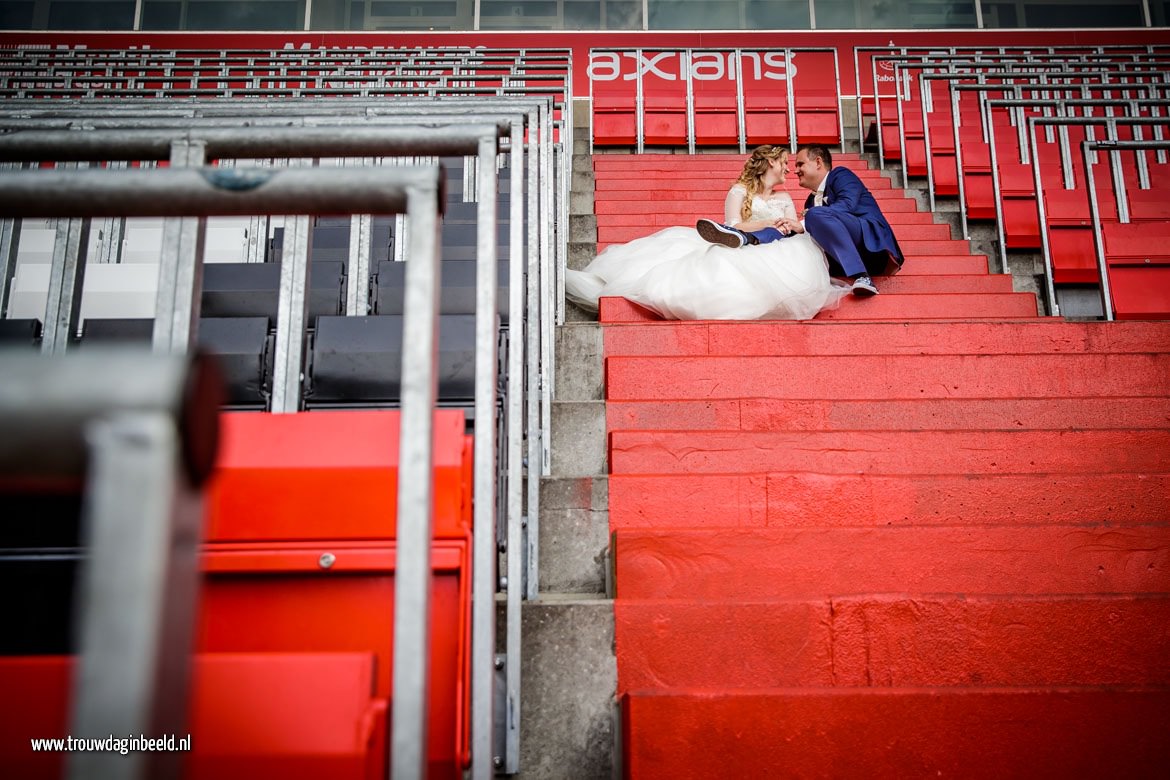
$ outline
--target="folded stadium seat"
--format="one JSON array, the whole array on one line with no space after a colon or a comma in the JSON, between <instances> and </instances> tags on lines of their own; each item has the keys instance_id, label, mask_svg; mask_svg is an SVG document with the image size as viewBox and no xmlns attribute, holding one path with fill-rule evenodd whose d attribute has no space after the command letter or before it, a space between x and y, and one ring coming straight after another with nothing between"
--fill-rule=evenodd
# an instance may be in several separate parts
<instances>
[{"instance_id":1,"label":"folded stadium seat","mask_svg":"<svg viewBox=\"0 0 1170 780\"><path fill-rule=\"evenodd\" d=\"M269 320L265 317L202 317L199 322L197 342L200 349L216 357L225 381L228 406L264 409L270 396L273 357L272 350L272 338L269 334Z\"/></svg>"},{"instance_id":2,"label":"folded stadium seat","mask_svg":"<svg viewBox=\"0 0 1170 780\"><path fill-rule=\"evenodd\" d=\"M42 323L40 319L32 318L19 318L17 319L0 319L0 346L6 348L27 346L32 347L39 345L42 331Z\"/></svg>"},{"instance_id":3,"label":"folded stadium seat","mask_svg":"<svg viewBox=\"0 0 1170 780\"><path fill-rule=\"evenodd\" d=\"M261 263L209 263L204 266L201 314L206 317L267 317L274 326L278 310L281 264L276 262ZM310 262L309 312L311 317L339 314L344 312L345 279L344 264L338 260Z\"/></svg>"},{"instance_id":4,"label":"folded stadium seat","mask_svg":"<svg viewBox=\"0 0 1170 780\"><path fill-rule=\"evenodd\" d=\"M284 415L222 414L220 455L207 497L202 569L205 573L196 641L200 653L373 653L377 659L373 689L379 699L391 695L400 418L398 412L386 410L344 410ZM472 517L472 445L460 410L437 410L434 417L434 520L431 664L428 737L431 777L456 778L467 757L470 636L470 537Z\"/></svg>"},{"instance_id":5,"label":"folded stadium seat","mask_svg":"<svg viewBox=\"0 0 1170 780\"><path fill-rule=\"evenodd\" d=\"M823 89L800 89L799 77L793 87L797 90L794 96L796 115L796 134L799 143L817 143L829 145L839 145L841 141L841 133L839 125L839 109L838 96L835 90Z\"/></svg>"},{"instance_id":6,"label":"folded stadium seat","mask_svg":"<svg viewBox=\"0 0 1170 780\"><path fill-rule=\"evenodd\" d=\"M444 260L441 265L440 314L474 314L476 309L476 262L472 260ZM401 315L403 310L406 263L385 262L378 264L374 303L374 314ZM497 265L497 311L500 317L500 325L508 322L508 294L509 260L498 260Z\"/></svg>"},{"instance_id":7,"label":"folded stadium seat","mask_svg":"<svg viewBox=\"0 0 1170 780\"><path fill-rule=\"evenodd\" d=\"M306 405L310 407L326 405L394 405L400 400L402 317L396 314L362 317L319 317L311 351L311 368L307 378ZM475 337L475 315L441 315L438 351L438 400L443 404L466 406L474 401Z\"/></svg>"},{"instance_id":8,"label":"folded stadium seat","mask_svg":"<svg viewBox=\"0 0 1170 780\"><path fill-rule=\"evenodd\" d=\"M1046 232L1053 270L1053 281L1057 284L1098 284L1099 277L1088 194L1083 185L1083 175L1078 174L1078 188L1069 191L1060 186L1045 186L1043 194L1047 223L1043 228ZM1095 183L1098 211L1102 224L1118 221L1111 183L1106 177L1098 177Z\"/></svg>"},{"instance_id":9,"label":"folded stadium seat","mask_svg":"<svg viewBox=\"0 0 1170 780\"><path fill-rule=\"evenodd\" d=\"M749 147L761 144L773 144L786 145L791 143L791 128L789 124L789 92L784 81L770 81L760 80L744 85L743 96L744 131ZM735 121L735 95L732 91L729 117L733 125ZM739 143L736 136L732 143ZM698 121L697 115L695 119L696 125Z\"/></svg>"},{"instance_id":10,"label":"folded stadium seat","mask_svg":"<svg viewBox=\"0 0 1170 780\"><path fill-rule=\"evenodd\" d=\"M592 124L593 144L600 146L631 146L637 144L637 129L635 87L631 82L616 80L611 82L592 80Z\"/></svg>"},{"instance_id":11,"label":"folded stadium seat","mask_svg":"<svg viewBox=\"0 0 1170 780\"><path fill-rule=\"evenodd\" d=\"M737 100L735 81L728 79L709 80L693 79L694 121L695 145L738 145L739 139ZM787 98L781 98L779 103L769 105L763 102L775 99L775 95L762 96L753 100L745 83L745 120L748 144L771 142L764 138L787 138L788 132L786 108ZM709 53L701 56L719 56L726 62L726 57L720 53ZM753 128L760 140L753 140Z\"/></svg>"},{"instance_id":12,"label":"folded stadium seat","mask_svg":"<svg viewBox=\"0 0 1170 780\"><path fill-rule=\"evenodd\" d=\"M908 176L926 177L926 160L925 139L923 129L923 114L916 101L913 108L904 103L903 108L903 117L900 129L904 138L905 150L905 157L904 164ZM895 149L898 149L899 139L894 139Z\"/></svg>"},{"instance_id":13,"label":"folded stadium seat","mask_svg":"<svg viewBox=\"0 0 1170 780\"><path fill-rule=\"evenodd\" d=\"M314 263L325 261L335 261L343 263L344 269L347 273L350 249L350 221L348 217L343 221L320 218L317 224L311 228L311 257ZM370 264L389 259L393 218L375 217L372 221L370 248Z\"/></svg>"},{"instance_id":14,"label":"folded stadium seat","mask_svg":"<svg viewBox=\"0 0 1170 780\"><path fill-rule=\"evenodd\" d=\"M1160 222L1103 223L1102 228L1104 254L1107 262L1114 314L1117 319L1170 319L1170 229L1166 225L1169 214Z\"/></svg>"},{"instance_id":15,"label":"folded stadium seat","mask_svg":"<svg viewBox=\"0 0 1170 780\"><path fill-rule=\"evenodd\" d=\"M647 145L682 146L688 142L686 81L682 78L673 82L647 76L643 79L643 141ZM695 81L696 90L702 82ZM733 109L731 117L733 124L735 115Z\"/></svg>"},{"instance_id":16,"label":"folded stadium seat","mask_svg":"<svg viewBox=\"0 0 1170 780\"><path fill-rule=\"evenodd\" d=\"M443 260L464 260L475 259L478 255L478 227L474 221L444 221L440 225L441 245L441 253ZM508 257L508 230L497 228L496 234L497 246L497 257L501 259ZM506 217L502 217L503 221L507 221Z\"/></svg>"},{"instance_id":17,"label":"folded stadium seat","mask_svg":"<svg viewBox=\"0 0 1170 780\"><path fill-rule=\"evenodd\" d=\"M83 320L80 338L76 340L80 347L91 347L95 345L130 344L151 345L155 320L143 318L87 318Z\"/></svg>"},{"instance_id":18,"label":"folded stadium seat","mask_svg":"<svg viewBox=\"0 0 1170 780\"><path fill-rule=\"evenodd\" d=\"M387 761L386 728L388 701L371 690L377 667L372 653L298 653L198 654L193 657L186 733L174 735L176 740L191 736L190 753L180 748L172 757L187 780L230 780L259 777L304 778L328 777L361 780L385 775ZM69 699L75 659L67 655L0 657L0 685L7 694L0 706L0 764L8 776L31 780L54 780L64 775L66 751L30 751L30 739L65 737L68 733ZM114 735L122 740L132 735Z\"/></svg>"}]
</instances>

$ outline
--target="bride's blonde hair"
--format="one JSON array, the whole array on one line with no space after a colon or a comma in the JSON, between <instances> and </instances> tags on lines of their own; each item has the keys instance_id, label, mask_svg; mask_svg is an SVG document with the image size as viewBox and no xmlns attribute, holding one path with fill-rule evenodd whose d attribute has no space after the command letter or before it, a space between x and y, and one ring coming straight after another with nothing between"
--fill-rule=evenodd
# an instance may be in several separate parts
<instances>
[{"instance_id":1,"label":"bride's blonde hair","mask_svg":"<svg viewBox=\"0 0 1170 780\"><path fill-rule=\"evenodd\" d=\"M772 162L778 159L786 159L790 153L786 147L775 145L763 145L755 148L746 162L737 182L745 187L747 191L740 213L741 220L750 221L752 214L752 201L755 195L762 193L763 189L762 179Z\"/></svg>"}]
</instances>

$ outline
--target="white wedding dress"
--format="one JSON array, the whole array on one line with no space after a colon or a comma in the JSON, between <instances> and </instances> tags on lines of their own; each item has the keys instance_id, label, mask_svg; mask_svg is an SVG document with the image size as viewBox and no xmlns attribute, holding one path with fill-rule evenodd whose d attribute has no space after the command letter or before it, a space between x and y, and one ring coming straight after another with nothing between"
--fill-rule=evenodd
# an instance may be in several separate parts
<instances>
[{"instance_id":1,"label":"white wedding dress","mask_svg":"<svg viewBox=\"0 0 1170 780\"><path fill-rule=\"evenodd\" d=\"M621 296L650 309L667 319L688 320L705 319L736 320L771 319L808 320L825 308L835 307L850 287L831 282L824 252L805 232L770 243L731 248L706 242L692 227L670 227L648 236L604 249L583 271L566 271L566 297L585 308L596 311L600 296ZM756 195L752 204L752 220L797 216L789 193L778 192L766 198ZM747 190L737 183L729 194L727 202L741 201ZM728 213L726 223L739 221Z\"/></svg>"}]
</instances>

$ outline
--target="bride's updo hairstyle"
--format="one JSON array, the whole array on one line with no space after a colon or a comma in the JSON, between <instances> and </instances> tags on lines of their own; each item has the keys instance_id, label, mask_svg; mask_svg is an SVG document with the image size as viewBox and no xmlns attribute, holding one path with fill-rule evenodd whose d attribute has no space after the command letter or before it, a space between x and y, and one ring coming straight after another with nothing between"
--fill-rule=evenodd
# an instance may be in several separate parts
<instances>
[{"instance_id":1,"label":"bride's updo hairstyle","mask_svg":"<svg viewBox=\"0 0 1170 780\"><path fill-rule=\"evenodd\" d=\"M751 219L752 211L751 206L754 196L761 193L763 189L762 178L772 162L778 159L786 159L789 153L787 148L779 145L763 145L755 148L746 162L737 182L746 188L747 194L741 207L740 218L745 222Z\"/></svg>"}]
</instances>

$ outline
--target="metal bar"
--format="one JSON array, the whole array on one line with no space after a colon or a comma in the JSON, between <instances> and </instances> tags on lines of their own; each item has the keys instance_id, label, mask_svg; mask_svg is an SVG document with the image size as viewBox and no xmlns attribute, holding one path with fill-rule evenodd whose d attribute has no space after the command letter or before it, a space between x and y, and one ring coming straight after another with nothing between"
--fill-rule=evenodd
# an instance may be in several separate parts
<instances>
[{"instance_id":1,"label":"metal bar","mask_svg":"<svg viewBox=\"0 0 1170 780\"><path fill-rule=\"evenodd\" d=\"M519 770L519 741L522 635L521 600L526 584L523 567L525 548L523 536L523 472L522 457L524 382L524 320L525 288L519 281L524 278L523 233L522 128L517 121L512 128L510 151L509 294L508 355L506 436L507 442L507 534L506 538L508 591L506 604L505 671L507 684L506 701L511 705L507 714L505 741L505 773L516 774Z\"/></svg>"},{"instance_id":2,"label":"metal bar","mask_svg":"<svg viewBox=\"0 0 1170 780\"><path fill-rule=\"evenodd\" d=\"M87 430L91 449L83 518L86 555L78 586L80 651L74 678L70 733L85 738L103 738L112 733L130 735L180 733L186 718L186 705L197 583L197 547L188 541L198 537L202 512L198 495L184 489L178 468L179 434L174 420L160 412L122 413L95 420ZM181 769L181 754L97 751L70 753L67 757L67 776L73 780L89 778L133 778L174 775Z\"/></svg>"},{"instance_id":3,"label":"metal bar","mask_svg":"<svg viewBox=\"0 0 1170 780\"><path fill-rule=\"evenodd\" d=\"M351 316L366 316L369 312L369 287L371 268L371 241L372 221L371 214L352 215L350 229L348 274L346 296L346 315Z\"/></svg>"},{"instance_id":4,"label":"metal bar","mask_svg":"<svg viewBox=\"0 0 1170 780\"><path fill-rule=\"evenodd\" d=\"M635 49L636 59L636 98L635 107L636 113L635 117L636 125L636 152L640 154L644 152L644 119L645 107L644 90L642 74L642 49Z\"/></svg>"},{"instance_id":5,"label":"metal bar","mask_svg":"<svg viewBox=\"0 0 1170 780\"><path fill-rule=\"evenodd\" d=\"M226 157L264 157L268 158L397 156L415 154L424 146L426 155L463 155L481 135L501 131L482 124L469 128L465 119L452 126L419 124L416 117L416 124L403 126L389 125L378 127L349 126L337 127L203 127L186 129L183 136L151 130L16 130L0 136L0 161L19 162L47 159L59 161L101 161L113 159L158 160L170 158L172 142L182 140L205 143L207 159Z\"/></svg>"},{"instance_id":6,"label":"metal bar","mask_svg":"<svg viewBox=\"0 0 1170 780\"><path fill-rule=\"evenodd\" d=\"M16 271L22 224L20 220L5 219L0 221L0 319L6 318L8 314L8 306L11 288Z\"/></svg>"},{"instance_id":7,"label":"metal bar","mask_svg":"<svg viewBox=\"0 0 1170 780\"><path fill-rule=\"evenodd\" d=\"M736 93L736 107L737 135L740 155L746 153L747 140L746 115L742 63L742 53L741 49L734 49L734 58ZM691 74L688 69L688 80Z\"/></svg>"},{"instance_id":8,"label":"metal bar","mask_svg":"<svg viewBox=\"0 0 1170 780\"><path fill-rule=\"evenodd\" d=\"M798 146L795 104L795 95L793 79L793 55L791 49L786 49L785 54L786 69L785 76L786 103L787 107L789 136L789 150L794 155ZM740 154L746 154L746 148L741 145Z\"/></svg>"},{"instance_id":9,"label":"metal bar","mask_svg":"<svg viewBox=\"0 0 1170 780\"><path fill-rule=\"evenodd\" d=\"M953 121L952 126L955 155L955 162L957 174L957 192L960 214L961 226L961 234L964 240L970 240L967 206L965 198L965 188L962 145L960 139L961 110L960 99L960 93L954 90L953 85L950 90L951 106Z\"/></svg>"},{"instance_id":10,"label":"metal bar","mask_svg":"<svg viewBox=\"0 0 1170 780\"><path fill-rule=\"evenodd\" d=\"M316 214L357 213L391 214L403 211L407 188L427 175L427 168L341 169L197 169L38 171L11 172L0 178L0 217L74 217L127 215L141 216L236 215L298 213Z\"/></svg>"},{"instance_id":11,"label":"metal bar","mask_svg":"<svg viewBox=\"0 0 1170 780\"><path fill-rule=\"evenodd\" d=\"M686 80L686 127L688 154L694 155L696 151L695 103L693 75L690 63L690 49L683 52Z\"/></svg>"},{"instance_id":12,"label":"metal bar","mask_svg":"<svg viewBox=\"0 0 1170 780\"><path fill-rule=\"evenodd\" d=\"M1043 193L1043 183L1041 175L1036 134L1037 118L1030 118L1028 122L1029 128L1029 143L1032 150L1032 167L1038 217L1039 231L1041 242L1041 252L1045 268L1045 293L1048 313L1053 316L1059 316L1059 309L1056 298L1054 276L1054 265L1047 230L1046 208Z\"/></svg>"},{"instance_id":13,"label":"metal bar","mask_svg":"<svg viewBox=\"0 0 1170 780\"><path fill-rule=\"evenodd\" d=\"M1099 205L1095 190L1095 183L1093 171L1093 156L1090 150L1097 145L1090 141L1083 141L1081 145L1089 202L1089 212L1091 217L1094 239L1094 245L1100 281L1100 293L1105 321L1115 320L1107 264L1104 253L1101 218L1099 212Z\"/></svg>"},{"instance_id":14,"label":"metal bar","mask_svg":"<svg viewBox=\"0 0 1170 780\"><path fill-rule=\"evenodd\" d=\"M472 684L471 725L472 779L487 780L493 775L493 730L492 726L496 608L496 514L497 442L496 438L497 318L497 171L495 163L495 140L492 136L481 141L478 159L479 168L478 183L475 341L476 345L475 371L474 504L472 583L472 641L471 664Z\"/></svg>"},{"instance_id":15,"label":"metal bar","mask_svg":"<svg viewBox=\"0 0 1170 780\"><path fill-rule=\"evenodd\" d=\"M311 253L311 240L308 217L303 215L285 217L273 369L271 411L275 413L295 413L301 409L302 371L305 347L304 341L308 317L308 290ZM291 160L289 164L297 164L299 160Z\"/></svg>"},{"instance_id":16,"label":"metal bar","mask_svg":"<svg viewBox=\"0 0 1170 780\"><path fill-rule=\"evenodd\" d=\"M902 172L902 184L903 188L909 188L908 173L908 166L906 156L906 146L905 135L904 112L902 102L902 73L900 64L895 64L895 78L896 100L899 135L899 145L901 158Z\"/></svg>"},{"instance_id":17,"label":"metal bar","mask_svg":"<svg viewBox=\"0 0 1170 780\"><path fill-rule=\"evenodd\" d=\"M421 780L427 775L431 597L432 584L431 551L433 539L433 412L437 395L438 297L441 281L437 170L432 167L430 182L420 180L406 188L407 212L411 224L410 261L406 268L403 329L398 498L398 549L393 626L393 635L391 773L393 780Z\"/></svg>"},{"instance_id":18,"label":"metal bar","mask_svg":"<svg viewBox=\"0 0 1170 780\"><path fill-rule=\"evenodd\" d=\"M993 129L988 138L990 159L990 166L993 188L993 200L995 205L998 248L1000 259L1000 273L1010 273L1007 254L1006 237L1002 199L1002 193L998 167L997 163L998 155L996 148L996 136Z\"/></svg>"},{"instance_id":19,"label":"metal bar","mask_svg":"<svg viewBox=\"0 0 1170 780\"><path fill-rule=\"evenodd\" d=\"M919 94L922 110L925 156L927 172L927 192L930 212L935 212L936 205L934 190L934 182L930 127L928 106L933 109L933 97L930 93L929 82L922 77L926 74L919 73Z\"/></svg>"},{"instance_id":20,"label":"metal bar","mask_svg":"<svg viewBox=\"0 0 1170 780\"><path fill-rule=\"evenodd\" d=\"M540 258L539 197L539 151L531 136L536 123L530 115L529 125L528 172L527 199L528 203L527 302L527 316L525 320L527 331L527 473L527 545L526 549L528 598L534 599L538 596L539 578L539 486L542 469L543 432L541 426L542 388L541 377L541 342L543 329L539 321L542 264Z\"/></svg>"},{"instance_id":21,"label":"metal bar","mask_svg":"<svg viewBox=\"0 0 1170 780\"><path fill-rule=\"evenodd\" d=\"M206 230L206 217L169 217L164 220L152 344L155 352L185 354L196 341L202 285L202 263ZM179 140L172 143L170 158L171 165L176 168L203 166L206 160L206 149L204 143Z\"/></svg>"},{"instance_id":22,"label":"metal bar","mask_svg":"<svg viewBox=\"0 0 1170 780\"><path fill-rule=\"evenodd\" d=\"M555 226L552 200L553 192L550 185L554 163L551 127L551 110L541 110L540 139L541 205L540 209L541 243L541 291L540 322L542 327L541 342L541 394L542 406L541 429L546 432L551 430L551 407L555 373L553 303L554 278L553 245ZM542 462L541 475L551 474L551 437L542 437Z\"/></svg>"},{"instance_id":23,"label":"metal bar","mask_svg":"<svg viewBox=\"0 0 1170 780\"><path fill-rule=\"evenodd\" d=\"M53 251L41 346L42 353L49 355L62 354L66 349L70 339L78 327L91 223L89 218L61 219L57 225ZM10 181L27 173L10 173L5 179Z\"/></svg>"}]
</instances>

